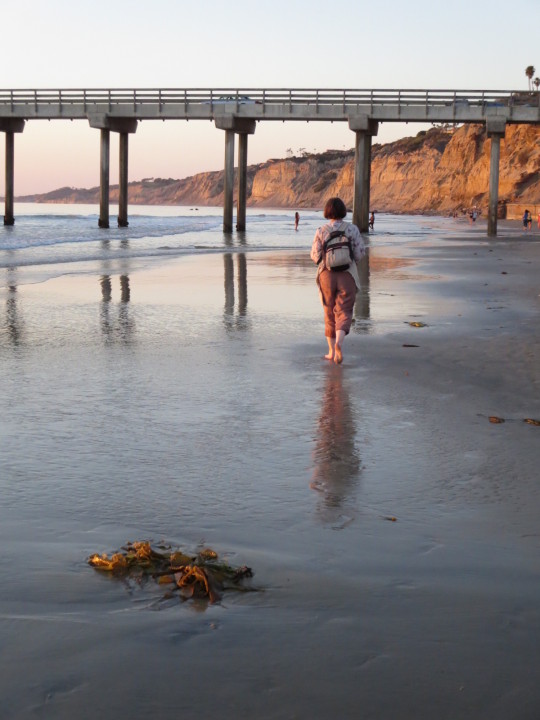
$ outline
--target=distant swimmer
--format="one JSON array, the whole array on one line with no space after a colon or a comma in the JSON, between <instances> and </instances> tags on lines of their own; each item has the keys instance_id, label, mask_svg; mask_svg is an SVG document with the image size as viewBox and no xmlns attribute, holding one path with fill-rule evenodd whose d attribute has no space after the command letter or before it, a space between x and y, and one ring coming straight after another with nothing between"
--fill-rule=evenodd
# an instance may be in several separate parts
<instances>
[{"instance_id":1,"label":"distant swimmer","mask_svg":"<svg viewBox=\"0 0 540 720\"><path fill-rule=\"evenodd\" d=\"M300 218L298 211L296 211L295 214L295 231L299 230L298 229L299 222Z\"/></svg>"},{"instance_id":2,"label":"distant swimmer","mask_svg":"<svg viewBox=\"0 0 540 720\"><path fill-rule=\"evenodd\" d=\"M370 229L374 230L375 215L373 211L372 211L369 218L369 222L368 224Z\"/></svg>"}]
</instances>

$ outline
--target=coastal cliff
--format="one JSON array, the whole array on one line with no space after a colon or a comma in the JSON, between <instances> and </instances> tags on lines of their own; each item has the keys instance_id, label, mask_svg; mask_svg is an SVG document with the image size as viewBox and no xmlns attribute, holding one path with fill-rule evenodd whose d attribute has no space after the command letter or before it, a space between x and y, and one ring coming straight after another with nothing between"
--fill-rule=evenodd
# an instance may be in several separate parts
<instances>
[{"instance_id":1,"label":"coastal cliff","mask_svg":"<svg viewBox=\"0 0 540 720\"><path fill-rule=\"evenodd\" d=\"M371 189L371 207L377 211L397 213L445 214L475 205L482 209L487 207L489 182L490 142L482 125L467 125L456 128L436 127L386 145L374 144L372 150ZM248 205L262 207L319 208L328 196L339 195L350 207L353 198L354 152L329 150L323 153L273 160L248 167L247 180ZM540 203L540 128L530 125L508 126L501 148L499 199L501 216L505 216L506 204ZM223 171L201 173L181 180L154 178L129 183L128 195L130 204L191 205L221 205L223 201ZM19 197L19 201L51 203L99 203L99 187L88 189L62 188L44 194ZM110 187L111 202L118 202L118 185Z\"/></svg>"}]
</instances>

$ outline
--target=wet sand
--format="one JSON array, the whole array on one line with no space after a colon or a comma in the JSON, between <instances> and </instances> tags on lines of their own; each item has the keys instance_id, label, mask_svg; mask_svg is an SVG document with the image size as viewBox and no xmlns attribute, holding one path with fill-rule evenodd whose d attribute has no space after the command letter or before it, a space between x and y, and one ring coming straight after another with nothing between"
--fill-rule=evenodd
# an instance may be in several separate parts
<instances>
[{"instance_id":1,"label":"wet sand","mask_svg":"<svg viewBox=\"0 0 540 720\"><path fill-rule=\"evenodd\" d=\"M0 638L3 718L208 718L490 718L536 718L540 704L538 677L540 498L538 471L539 428L522 421L540 417L540 245L533 239L488 240L471 232L469 240L432 240L397 249L372 247L370 287L359 297L342 367L326 364L322 317L311 264L302 253L233 253L150 263L143 267L86 265L84 274L68 275L34 285L17 285L15 272L0 297L5 314L0 326L2 447ZM162 538L189 550L207 544L236 564L252 566L257 593L226 595L221 604L208 607L160 601L160 591L127 586L98 575L84 563L89 553L113 551L128 540ZM507 420L490 424L491 414Z\"/></svg>"}]
</instances>

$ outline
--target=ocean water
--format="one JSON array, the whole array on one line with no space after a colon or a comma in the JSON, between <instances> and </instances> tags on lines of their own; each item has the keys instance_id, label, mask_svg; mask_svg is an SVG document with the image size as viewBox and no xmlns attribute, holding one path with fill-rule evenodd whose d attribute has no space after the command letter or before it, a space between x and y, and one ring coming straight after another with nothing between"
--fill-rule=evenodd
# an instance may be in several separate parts
<instances>
[{"instance_id":1,"label":"ocean water","mask_svg":"<svg viewBox=\"0 0 540 720\"><path fill-rule=\"evenodd\" d=\"M28 203L15 206L16 223L10 227L0 226L0 269L19 268L20 282L35 282L66 272L84 272L84 263L91 261L139 261L213 252L275 250L309 248L316 228L324 221L321 211L302 210L299 231L294 233L294 211L270 209L248 209L246 232L227 234L222 233L222 209L218 207L198 207L130 206L129 227L120 229L116 225L117 208L111 207L111 229L98 229L98 207L91 205L45 205ZM468 231L466 224L449 219L377 214L374 236L378 246L409 244L446 233L455 240L462 231ZM478 225L478 232L486 231Z\"/></svg>"}]
</instances>

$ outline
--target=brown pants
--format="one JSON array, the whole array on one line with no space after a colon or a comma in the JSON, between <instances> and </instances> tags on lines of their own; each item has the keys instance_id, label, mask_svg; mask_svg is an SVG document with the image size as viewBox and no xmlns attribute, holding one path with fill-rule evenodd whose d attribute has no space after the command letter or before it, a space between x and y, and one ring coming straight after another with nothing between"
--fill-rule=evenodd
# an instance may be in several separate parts
<instances>
[{"instance_id":1,"label":"brown pants","mask_svg":"<svg viewBox=\"0 0 540 720\"><path fill-rule=\"evenodd\" d=\"M342 330L349 334L357 289L355 281L351 274L347 271L335 272L328 270L323 270L319 276L319 285L323 301L325 324L325 337L336 338L336 330Z\"/></svg>"}]
</instances>

